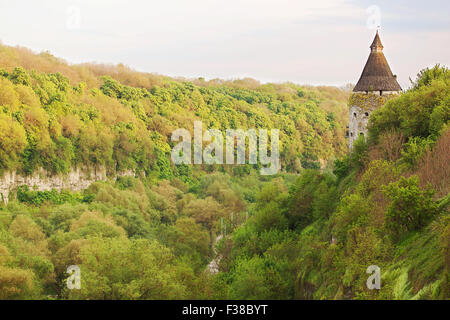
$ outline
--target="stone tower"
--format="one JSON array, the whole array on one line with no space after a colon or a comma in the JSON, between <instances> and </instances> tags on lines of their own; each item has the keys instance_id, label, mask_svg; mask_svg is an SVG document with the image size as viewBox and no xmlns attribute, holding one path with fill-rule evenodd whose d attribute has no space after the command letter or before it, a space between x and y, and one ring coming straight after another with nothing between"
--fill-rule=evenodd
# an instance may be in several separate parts
<instances>
[{"instance_id":1,"label":"stone tower","mask_svg":"<svg viewBox=\"0 0 450 320\"><path fill-rule=\"evenodd\" d=\"M351 151L354 141L361 135L366 136L368 119L373 111L381 106L389 99L401 93L401 88L392 72L386 59L383 53L383 47L377 30L377 32L374 39L370 47L371 51L360 78L353 90L353 92L349 100L349 125L348 130L349 148Z\"/></svg>"}]
</instances>

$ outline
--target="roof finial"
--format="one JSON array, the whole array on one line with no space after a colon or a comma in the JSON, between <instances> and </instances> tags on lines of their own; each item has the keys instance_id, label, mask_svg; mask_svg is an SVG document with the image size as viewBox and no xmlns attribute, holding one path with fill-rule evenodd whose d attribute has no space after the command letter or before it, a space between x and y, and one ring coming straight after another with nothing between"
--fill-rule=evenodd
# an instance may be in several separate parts
<instances>
[{"instance_id":1,"label":"roof finial","mask_svg":"<svg viewBox=\"0 0 450 320\"><path fill-rule=\"evenodd\" d=\"M383 45L381 44L381 40L380 40L378 28L377 27L376 34L372 43L370 47L372 51L379 52L383 50Z\"/></svg>"},{"instance_id":2,"label":"roof finial","mask_svg":"<svg viewBox=\"0 0 450 320\"><path fill-rule=\"evenodd\" d=\"M377 29L377 32L371 46L371 52L359 80L353 90L355 92L390 91L401 91L401 88L393 74L383 53L383 46L381 43L380 37Z\"/></svg>"}]
</instances>

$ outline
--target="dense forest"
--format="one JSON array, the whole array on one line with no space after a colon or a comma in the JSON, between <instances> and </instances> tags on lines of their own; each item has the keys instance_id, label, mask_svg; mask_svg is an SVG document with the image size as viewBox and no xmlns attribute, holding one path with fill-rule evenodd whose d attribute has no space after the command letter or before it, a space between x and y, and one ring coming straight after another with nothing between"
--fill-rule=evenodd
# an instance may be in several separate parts
<instances>
[{"instance_id":1,"label":"dense forest","mask_svg":"<svg viewBox=\"0 0 450 320\"><path fill-rule=\"evenodd\" d=\"M449 166L450 72L440 65L421 71L409 90L388 102L371 116L368 140L358 139L352 152L348 154L345 136L350 88L300 86L293 84L262 84L252 79L229 80L181 79L136 72L123 65L116 66L93 64L70 65L47 52L36 54L26 49L0 45L0 175L13 171L27 176L43 168L50 174L63 176L75 167L106 169L109 179L93 183L85 190L38 191L21 185L9 195L9 203L0 205L0 299L450 299L450 218L448 214L450 170ZM260 164L232 165L175 165L170 161L171 133L178 128L192 129L195 120L202 120L204 128L229 129L263 128L280 130L280 173L272 176L260 176ZM380 290L368 290L366 269L370 264L381 267L382 285ZM66 268L75 264L81 268L81 289L68 290ZM208 265L214 258L219 272L210 272ZM131 170L135 175L117 177L117 172Z\"/></svg>"}]
</instances>

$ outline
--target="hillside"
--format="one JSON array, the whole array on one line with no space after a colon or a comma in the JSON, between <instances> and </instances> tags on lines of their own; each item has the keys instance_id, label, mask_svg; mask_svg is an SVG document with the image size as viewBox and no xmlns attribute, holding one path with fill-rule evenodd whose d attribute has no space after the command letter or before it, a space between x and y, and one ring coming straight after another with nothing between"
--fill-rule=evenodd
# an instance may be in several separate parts
<instances>
[{"instance_id":1,"label":"hillside","mask_svg":"<svg viewBox=\"0 0 450 320\"><path fill-rule=\"evenodd\" d=\"M450 72L445 68L437 66L420 72L412 89L387 103L373 114L369 121L369 142L360 137L355 143L353 153L336 161L333 171L304 170L292 183L278 179L265 186L258 195L254 213L244 226L240 227L221 243L222 265L217 281L222 297L255 299L450 299L450 239L449 190L450 174L449 159L450 131L448 125L450 117ZM366 268L376 264L381 270L381 290L368 290Z\"/></svg>"},{"instance_id":2,"label":"hillside","mask_svg":"<svg viewBox=\"0 0 450 320\"><path fill-rule=\"evenodd\" d=\"M29 174L41 167L53 173L66 172L73 166L106 166L109 173L128 169L153 173L162 178L167 178L176 173L166 160L171 147L170 136L177 127L192 130L194 120L201 120L204 127L221 129L280 128L282 171L295 172L302 167L316 167L335 157L343 155L346 149L345 133L347 92L331 87L303 87L292 84L260 84L252 79L229 81L180 80L135 72L123 66L79 65L71 66L47 53L36 55L26 49L1 46L0 51L1 84L0 100L3 110L0 126L8 136L2 138L2 152L0 156L0 170L18 170Z\"/></svg>"},{"instance_id":3,"label":"hillside","mask_svg":"<svg viewBox=\"0 0 450 320\"><path fill-rule=\"evenodd\" d=\"M50 174L63 176L75 168L103 168L108 180L94 182L84 190L38 191L24 185L12 190L8 204L0 206L0 299L429 299L449 299L450 237L448 198L450 175L448 161L450 97L448 69L438 66L420 73L412 89L387 103L370 118L369 141L357 140L353 152L348 155L345 134L348 112L349 91L331 87L314 87L291 84L261 84L252 79L231 80L177 79L134 71L122 65L108 66L93 64L71 65L47 53L36 54L26 49L0 46L0 173L14 172L26 176L44 169ZM171 134L177 127L192 131L194 120L202 120L204 128L257 128L280 129L281 172L273 176L259 176L259 165L175 165L170 161ZM365 286L368 265L379 265L382 275L382 290L368 290ZM65 281L69 265L78 265L83 273L81 290L68 290ZM206 267L216 254L220 256L217 274L211 274ZM116 176L121 172L132 172L135 176Z\"/></svg>"}]
</instances>

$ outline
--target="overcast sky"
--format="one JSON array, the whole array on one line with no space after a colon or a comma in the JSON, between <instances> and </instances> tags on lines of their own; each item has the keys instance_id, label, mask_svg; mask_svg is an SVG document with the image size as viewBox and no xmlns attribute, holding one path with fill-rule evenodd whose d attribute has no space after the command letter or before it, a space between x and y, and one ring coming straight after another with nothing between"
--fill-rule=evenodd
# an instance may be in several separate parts
<instances>
[{"instance_id":1,"label":"overcast sky","mask_svg":"<svg viewBox=\"0 0 450 320\"><path fill-rule=\"evenodd\" d=\"M173 76L219 78L251 77L264 82L279 82L290 81L301 84L315 84L343 85L349 82L356 83L366 62L377 24L381 26L380 32L385 54L393 72L398 75L399 82L405 89L409 84L409 76L414 78L419 69L439 63L450 66L450 0L404 0L389 1L325 0L157 0L0 0L0 40L3 44L24 46L38 52L47 50L71 63L89 62L110 63L123 63L137 70Z\"/></svg>"}]
</instances>

